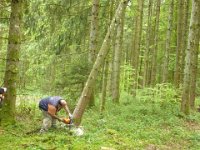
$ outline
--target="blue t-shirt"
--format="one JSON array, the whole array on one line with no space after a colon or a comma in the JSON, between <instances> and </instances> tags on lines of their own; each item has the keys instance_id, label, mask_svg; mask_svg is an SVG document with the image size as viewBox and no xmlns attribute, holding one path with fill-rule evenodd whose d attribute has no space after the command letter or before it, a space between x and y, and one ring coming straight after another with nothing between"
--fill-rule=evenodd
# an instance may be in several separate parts
<instances>
[{"instance_id":1,"label":"blue t-shirt","mask_svg":"<svg viewBox=\"0 0 200 150\"><path fill-rule=\"evenodd\" d=\"M55 106L57 109L60 100L63 100L63 98L59 96L54 96L50 97L47 97L40 100L39 104L39 108L45 111L48 111L48 104Z\"/></svg>"}]
</instances>

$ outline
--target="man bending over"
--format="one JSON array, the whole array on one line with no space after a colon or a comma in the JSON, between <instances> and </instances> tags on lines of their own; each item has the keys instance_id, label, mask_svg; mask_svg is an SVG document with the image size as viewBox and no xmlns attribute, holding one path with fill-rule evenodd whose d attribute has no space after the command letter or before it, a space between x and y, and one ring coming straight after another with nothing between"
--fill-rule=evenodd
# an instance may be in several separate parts
<instances>
[{"instance_id":1,"label":"man bending over","mask_svg":"<svg viewBox=\"0 0 200 150\"><path fill-rule=\"evenodd\" d=\"M58 112L63 108L69 116L69 117L73 117L72 116L70 112L69 108L66 101L61 97L59 96L51 96L53 97L48 97L41 99L39 103L39 107L42 112L43 116L43 122L42 127L40 131L41 133L46 131L51 127L56 127L56 120L64 122L65 121L57 116L57 112Z\"/></svg>"}]
</instances>

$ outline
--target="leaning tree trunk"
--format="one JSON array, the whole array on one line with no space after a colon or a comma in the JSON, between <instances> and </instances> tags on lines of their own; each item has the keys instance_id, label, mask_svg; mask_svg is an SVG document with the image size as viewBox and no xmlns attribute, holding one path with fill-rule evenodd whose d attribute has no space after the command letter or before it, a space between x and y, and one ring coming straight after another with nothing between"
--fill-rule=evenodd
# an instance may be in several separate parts
<instances>
[{"instance_id":1,"label":"leaning tree trunk","mask_svg":"<svg viewBox=\"0 0 200 150\"><path fill-rule=\"evenodd\" d=\"M99 0L93 0L92 15L91 26L90 37L89 54L89 61L91 65L95 62L97 51L97 45L98 29L98 21L99 5ZM95 84L93 89L91 89L92 91L90 97L90 101L89 105L92 106L96 105L95 104L95 100L94 93Z\"/></svg>"},{"instance_id":2,"label":"leaning tree trunk","mask_svg":"<svg viewBox=\"0 0 200 150\"><path fill-rule=\"evenodd\" d=\"M104 60L107 54L108 50L108 46L110 42L110 36L114 30L115 23L118 23L120 18L121 18L122 12L122 10L126 7L129 0L122 0L122 1L119 6L113 19L104 40L101 48L97 56L97 58L95 62L88 78L84 88L82 92L81 97L80 97L77 105L73 113L75 124L77 126L79 126L80 125L82 116L88 103L91 92L91 88L92 89L94 84L97 77L98 71L103 63Z\"/></svg>"},{"instance_id":3,"label":"leaning tree trunk","mask_svg":"<svg viewBox=\"0 0 200 150\"><path fill-rule=\"evenodd\" d=\"M171 2L169 10L168 26L167 34L166 39L165 51L164 58L163 68L162 77L162 83L164 83L168 81L168 73L169 57L170 48L171 34L172 30L173 16L174 0L171 0Z\"/></svg>"},{"instance_id":4,"label":"leaning tree trunk","mask_svg":"<svg viewBox=\"0 0 200 150\"><path fill-rule=\"evenodd\" d=\"M191 77L194 77L194 72L192 72L193 70L191 69L194 62L195 62L193 57L199 49L200 31L200 1L198 0L193 0L192 5L192 10L190 22L190 27L189 32L188 43L187 47L186 60L185 58L186 63L184 71L184 78L182 96L181 111L186 114L189 114L190 112L190 96L191 90L195 90L193 89L191 89Z\"/></svg>"},{"instance_id":5,"label":"leaning tree trunk","mask_svg":"<svg viewBox=\"0 0 200 150\"><path fill-rule=\"evenodd\" d=\"M7 51L6 68L5 75L4 79L5 87L7 87L8 91L5 97L5 104L2 111L3 113L3 115L1 115L3 124L4 123L13 123L15 120L15 114L16 92L18 84L18 69L19 59L19 55L21 40L20 33L21 35L20 26L21 28L22 10L22 4L21 0L12 0L11 3L11 7L10 24L9 28L8 47Z\"/></svg>"}]
</instances>

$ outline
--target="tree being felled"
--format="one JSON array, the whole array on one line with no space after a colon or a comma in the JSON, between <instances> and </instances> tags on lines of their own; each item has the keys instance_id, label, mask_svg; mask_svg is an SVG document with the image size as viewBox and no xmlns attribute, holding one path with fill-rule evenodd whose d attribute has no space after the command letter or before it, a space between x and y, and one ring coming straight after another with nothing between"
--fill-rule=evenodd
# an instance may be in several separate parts
<instances>
[{"instance_id":1,"label":"tree being felled","mask_svg":"<svg viewBox=\"0 0 200 150\"><path fill-rule=\"evenodd\" d=\"M88 78L84 88L80 97L77 105L73 113L75 123L76 127L80 125L82 116L88 103L90 95L92 91L90 90L92 89L94 84L97 77L98 71L103 63L106 56L108 52L108 47L110 42L111 36L114 30L115 23L118 23L122 15L123 10L125 9L129 1L130 0L122 0L117 9L114 17L108 30L102 45L100 50L97 56L97 58L95 62Z\"/></svg>"}]
</instances>

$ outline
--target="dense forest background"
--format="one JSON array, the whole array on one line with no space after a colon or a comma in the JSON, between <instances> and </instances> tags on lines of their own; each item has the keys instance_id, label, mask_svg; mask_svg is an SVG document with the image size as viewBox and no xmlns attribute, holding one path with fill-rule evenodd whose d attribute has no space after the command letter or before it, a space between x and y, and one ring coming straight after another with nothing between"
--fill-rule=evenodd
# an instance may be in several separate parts
<instances>
[{"instance_id":1,"label":"dense forest background","mask_svg":"<svg viewBox=\"0 0 200 150\"><path fill-rule=\"evenodd\" d=\"M17 106L24 106L30 108L28 104L37 103L40 98L50 95L60 95L66 98L69 104L78 125L86 108L98 108L102 114L108 108L107 103L117 108L121 105L128 105L134 103L145 105L145 103L153 104L158 102L160 106L164 106L163 111L169 106L164 103L170 103L170 108L178 110L178 116L182 117L190 115L195 116L196 111L199 103L198 98L200 90L199 55L200 23L200 2L197 0L143 0L132 1L126 0L83 0L32 0L28 1L24 0L0 0L0 84L8 88L5 100L4 113L8 115L10 119L16 121L16 114ZM144 113L146 109L140 112Z\"/></svg>"}]
</instances>

